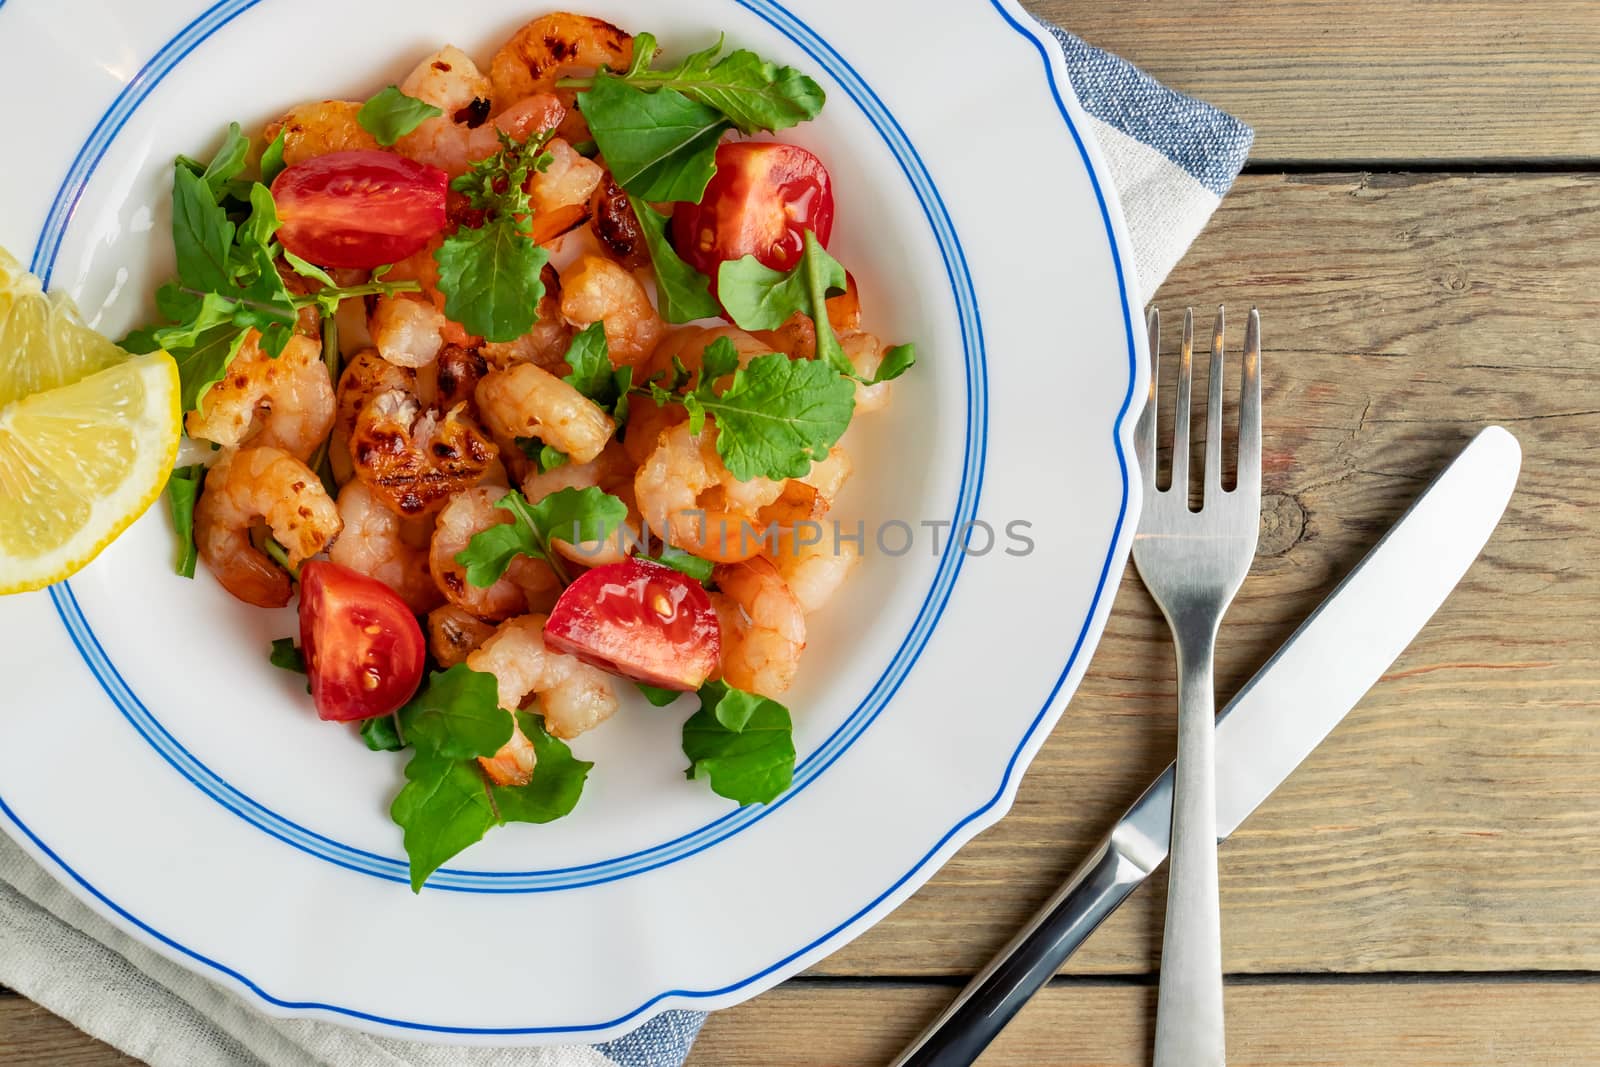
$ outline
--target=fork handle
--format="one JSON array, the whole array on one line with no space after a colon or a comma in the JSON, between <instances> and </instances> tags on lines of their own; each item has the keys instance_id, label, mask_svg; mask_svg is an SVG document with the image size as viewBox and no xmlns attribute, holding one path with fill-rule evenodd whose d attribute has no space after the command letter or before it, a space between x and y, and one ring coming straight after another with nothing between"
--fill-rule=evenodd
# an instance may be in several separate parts
<instances>
[{"instance_id":1,"label":"fork handle","mask_svg":"<svg viewBox=\"0 0 1600 1067\"><path fill-rule=\"evenodd\" d=\"M1169 865L1169 883L1160 972L1154 1056L1154 1067L1224 1067L1225 1051L1219 892L1218 887L1214 743L1215 731L1213 657L1218 619L1174 620L1178 663L1178 738Z\"/></svg>"}]
</instances>

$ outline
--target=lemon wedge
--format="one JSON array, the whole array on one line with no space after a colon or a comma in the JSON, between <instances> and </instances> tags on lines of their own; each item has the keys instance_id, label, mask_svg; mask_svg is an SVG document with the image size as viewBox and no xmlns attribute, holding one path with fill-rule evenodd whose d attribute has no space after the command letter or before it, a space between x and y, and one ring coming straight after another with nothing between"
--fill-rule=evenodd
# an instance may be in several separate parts
<instances>
[{"instance_id":1,"label":"lemon wedge","mask_svg":"<svg viewBox=\"0 0 1600 1067\"><path fill-rule=\"evenodd\" d=\"M175 361L163 351L132 357L81 322L73 303L59 295L47 296L38 282L0 248L0 595L34 589L65 579L86 565L159 497L175 460L180 436L180 383Z\"/></svg>"}]
</instances>

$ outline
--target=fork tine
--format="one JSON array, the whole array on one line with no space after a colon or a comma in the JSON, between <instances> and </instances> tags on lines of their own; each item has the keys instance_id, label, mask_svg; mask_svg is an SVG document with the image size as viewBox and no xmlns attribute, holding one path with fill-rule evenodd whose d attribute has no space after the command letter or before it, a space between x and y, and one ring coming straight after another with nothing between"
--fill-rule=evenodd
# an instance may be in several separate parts
<instances>
[{"instance_id":1,"label":"fork tine","mask_svg":"<svg viewBox=\"0 0 1600 1067\"><path fill-rule=\"evenodd\" d=\"M1149 352L1149 387L1145 403L1135 430L1135 449L1146 493L1155 491L1156 464L1157 388L1159 377L1159 356L1160 322L1159 310L1153 307L1147 313L1148 348Z\"/></svg>"},{"instance_id":2,"label":"fork tine","mask_svg":"<svg viewBox=\"0 0 1600 1067\"><path fill-rule=\"evenodd\" d=\"M1193 329L1193 308L1186 308L1183 327L1177 389L1170 489L1178 492L1186 507L1188 498L1191 412Z\"/></svg>"},{"instance_id":3,"label":"fork tine","mask_svg":"<svg viewBox=\"0 0 1600 1067\"><path fill-rule=\"evenodd\" d=\"M1253 306L1247 321L1241 375L1238 476L1236 490L1259 495L1261 484L1261 458L1262 446L1260 369L1261 353L1259 315Z\"/></svg>"},{"instance_id":4,"label":"fork tine","mask_svg":"<svg viewBox=\"0 0 1600 1067\"><path fill-rule=\"evenodd\" d=\"M1208 385L1206 444L1204 458L1204 483L1203 506L1214 500L1216 494L1220 493L1223 463L1221 449L1223 414L1222 386L1223 380L1224 354L1225 308L1219 304L1213 335Z\"/></svg>"}]
</instances>

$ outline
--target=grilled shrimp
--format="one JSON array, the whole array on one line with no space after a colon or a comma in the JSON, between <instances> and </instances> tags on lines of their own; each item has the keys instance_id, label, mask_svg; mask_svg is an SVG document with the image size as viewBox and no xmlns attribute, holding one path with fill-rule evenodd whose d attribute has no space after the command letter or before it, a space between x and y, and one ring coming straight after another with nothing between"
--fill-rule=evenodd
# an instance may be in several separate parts
<instances>
[{"instance_id":1,"label":"grilled shrimp","mask_svg":"<svg viewBox=\"0 0 1600 1067\"><path fill-rule=\"evenodd\" d=\"M561 285L556 269L547 263L540 272L545 291L537 306L537 319L528 333L509 342L486 342L479 350L492 369L505 369L517 363L529 362L549 370L561 369L557 373L566 374L564 358L574 332L562 319L560 313Z\"/></svg>"},{"instance_id":2,"label":"grilled shrimp","mask_svg":"<svg viewBox=\"0 0 1600 1067\"><path fill-rule=\"evenodd\" d=\"M396 390L411 392L415 389L415 374L383 359L374 348L358 351L346 364L338 381L336 415L329 441L329 460L336 481L342 486L356 475L350 442L359 414L372 398L380 393Z\"/></svg>"},{"instance_id":3,"label":"grilled shrimp","mask_svg":"<svg viewBox=\"0 0 1600 1067\"><path fill-rule=\"evenodd\" d=\"M714 429L709 427L697 437L685 421L660 432L657 446L638 469L634 484L637 506L651 530L674 545L710 561L732 562L748 559L761 550L767 530L756 515L761 506L772 503L782 491L782 484L759 479L744 483L734 480L714 449Z\"/></svg>"},{"instance_id":4,"label":"grilled shrimp","mask_svg":"<svg viewBox=\"0 0 1600 1067\"><path fill-rule=\"evenodd\" d=\"M874 335L859 332L842 335L839 339L841 346L859 375L870 380L882 361L885 348ZM872 385L858 381L856 385L855 410L857 414L881 410L889 403L892 382L882 382Z\"/></svg>"},{"instance_id":5,"label":"grilled shrimp","mask_svg":"<svg viewBox=\"0 0 1600 1067\"><path fill-rule=\"evenodd\" d=\"M262 521L287 552L290 568L321 551L341 530L340 514L316 475L301 460L278 448L264 446L225 451L209 472L194 514L194 533L199 554L224 588L239 599L262 608L286 606L292 593L289 576L251 542L251 530Z\"/></svg>"},{"instance_id":6,"label":"grilled shrimp","mask_svg":"<svg viewBox=\"0 0 1600 1067\"><path fill-rule=\"evenodd\" d=\"M280 119L268 124L263 131L264 140L270 144L282 130L285 138L283 156L284 164L291 166L315 157L341 151L362 150L377 150L381 147L373 136L358 123L357 115L362 105L359 101L325 100L298 105Z\"/></svg>"},{"instance_id":7,"label":"grilled shrimp","mask_svg":"<svg viewBox=\"0 0 1600 1067\"><path fill-rule=\"evenodd\" d=\"M825 459L813 462L810 470L804 477L787 480L780 496L772 503L760 509L759 514L763 521L783 527L807 520L819 518L830 510L841 488L852 472L853 467L848 455L841 446L835 445Z\"/></svg>"},{"instance_id":8,"label":"grilled shrimp","mask_svg":"<svg viewBox=\"0 0 1600 1067\"><path fill-rule=\"evenodd\" d=\"M432 363L445 343L451 324L441 309L429 300L416 294L401 293L377 296L368 314L368 327L373 343L382 357L397 366L414 369Z\"/></svg>"},{"instance_id":9,"label":"grilled shrimp","mask_svg":"<svg viewBox=\"0 0 1600 1067\"><path fill-rule=\"evenodd\" d=\"M806 641L805 619L801 605L771 561L759 556L742 562L718 565L711 576L721 591L710 594L721 624L723 677L736 688L776 698L792 685Z\"/></svg>"},{"instance_id":10,"label":"grilled shrimp","mask_svg":"<svg viewBox=\"0 0 1600 1067\"><path fill-rule=\"evenodd\" d=\"M479 619L502 620L525 612L532 607L550 607L561 588L547 563L523 555L515 558L503 576L489 587L477 587L468 582L465 568L455 557L467 548L473 536L497 524L513 522L511 513L494 505L507 491L498 488L477 487L459 491L439 513L427 560L436 585L450 602Z\"/></svg>"},{"instance_id":11,"label":"grilled shrimp","mask_svg":"<svg viewBox=\"0 0 1600 1067\"><path fill-rule=\"evenodd\" d=\"M630 404L628 417L623 437L623 445L628 458L636 467L642 466L659 444L661 434L667 429L688 419L687 412L682 404L672 403L661 405L642 401Z\"/></svg>"},{"instance_id":12,"label":"grilled shrimp","mask_svg":"<svg viewBox=\"0 0 1600 1067\"><path fill-rule=\"evenodd\" d=\"M334 423L335 400L333 387L317 342L300 335L293 336L277 359L269 356L259 348L259 335L252 331L222 378L205 394L200 408L185 418L188 436L229 447L247 443L278 448L306 461L320 446Z\"/></svg>"},{"instance_id":13,"label":"grilled shrimp","mask_svg":"<svg viewBox=\"0 0 1600 1067\"><path fill-rule=\"evenodd\" d=\"M442 603L444 599L430 573L427 548L408 544L402 536L402 518L380 501L363 482L353 481L342 488L337 500L337 507L344 529L328 549L331 560L383 583L391 588L415 614L425 613Z\"/></svg>"},{"instance_id":14,"label":"grilled shrimp","mask_svg":"<svg viewBox=\"0 0 1600 1067\"><path fill-rule=\"evenodd\" d=\"M566 558L588 567L620 562L627 558L631 546L639 544L638 517L634 507L633 470L621 445L613 441L593 460L584 463L570 462L547 471L530 473L522 483L523 496L534 504L560 489L597 487L629 504L630 517L603 542L592 541L575 544L554 538L551 545Z\"/></svg>"},{"instance_id":15,"label":"grilled shrimp","mask_svg":"<svg viewBox=\"0 0 1600 1067\"><path fill-rule=\"evenodd\" d=\"M547 213L576 206L582 207L579 223L588 216L590 199L606 173L603 167L573 150L566 140L554 137L545 148L552 158L548 166L530 176L527 187L535 211Z\"/></svg>"},{"instance_id":16,"label":"grilled shrimp","mask_svg":"<svg viewBox=\"0 0 1600 1067\"><path fill-rule=\"evenodd\" d=\"M775 348L757 336L730 325L713 327L689 326L667 331L648 358L647 369L650 374L670 374L674 368L674 360L680 361L688 370L695 371L701 367L705 350L716 340L725 338L732 343L739 357L739 366L743 367L757 356L773 352Z\"/></svg>"},{"instance_id":17,"label":"grilled shrimp","mask_svg":"<svg viewBox=\"0 0 1600 1067\"><path fill-rule=\"evenodd\" d=\"M429 649L442 667L447 668L465 661L468 655L479 647L495 631L495 624L478 618L454 604L446 604L436 608L428 614Z\"/></svg>"},{"instance_id":18,"label":"grilled shrimp","mask_svg":"<svg viewBox=\"0 0 1600 1067\"><path fill-rule=\"evenodd\" d=\"M357 477L368 486L381 501L401 515L417 516L438 510L454 492L477 484L490 469L498 455L497 446L457 407L441 415L423 408L414 393L401 389L393 389L375 394L361 409L351 436L350 449Z\"/></svg>"},{"instance_id":19,"label":"grilled shrimp","mask_svg":"<svg viewBox=\"0 0 1600 1067\"><path fill-rule=\"evenodd\" d=\"M581 328L602 320L612 362L616 365L640 365L648 359L665 332L665 327L639 280L617 263L602 256L590 254L581 257L561 273L562 288L561 315L570 325Z\"/></svg>"},{"instance_id":20,"label":"grilled shrimp","mask_svg":"<svg viewBox=\"0 0 1600 1067\"><path fill-rule=\"evenodd\" d=\"M545 443L583 464L597 457L615 432L615 423L600 408L567 382L532 364L526 363L488 374L477 386L476 399L485 425L500 438L537 437Z\"/></svg>"},{"instance_id":21,"label":"grilled shrimp","mask_svg":"<svg viewBox=\"0 0 1600 1067\"><path fill-rule=\"evenodd\" d=\"M853 542L829 535L823 525L812 521L803 521L799 526L780 532L772 559L775 567L804 613L809 615L822 608L835 594L860 560L860 552Z\"/></svg>"},{"instance_id":22,"label":"grilled shrimp","mask_svg":"<svg viewBox=\"0 0 1600 1067\"><path fill-rule=\"evenodd\" d=\"M617 27L600 19L558 11L535 19L521 27L492 58L490 72L495 110L499 112L534 93L554 92L569 112L558 134L572 143L588 139L588 127L575 105L576 91L554 88L557 80L566 75L605 66L616 72L624 69L633 61L633 38Z\"/></svg>"},{"instance_id":23,"label":"grilled shrimp","mask_svg":"<svg viewBox=\"0 0 1600 1067\"><path fill-rule=\"evenodd\" d=\"M555 97L547 94L532 100L517 99L515 107L502 108L494 123L490 122L492 86L470 57L457 48L448 45L421 61L398 87L404 93L439 108L443 113L425 120L414 130L395 141L395 150L406 157L438 167L454 177L465 172L475 160L486 158L499 149L499 133L503 131L520 141L533 132L553 128L561 121L565 110Z\"/></svg>"},{"instance_id":24,"label":"grilled shrimp","mask_svg":"<svg viewBox=\"0 0 1600 1067\"><path fill-rule=\"evenodd\" d=\"M549 649L543 639L545 614L527 614L503 623L465 662L473 670L494 675L497 681L501 708L517 711L530 696L537 696L545 727L553 736L570 740L613 715L619 704L608 675L572 656ZM532 745L517 730L508 744L494 757L483 761L484 768L498 784L524 784L531 778L533 767Z\"/></svg>"},{"instance_id":25,"label":"grilled shrimp","mask_svg":"<svg viewBox=\"0 0 1600 1067\"><path fill-rule=\"evenodd\" d=\"M440 410L449 410L460 405L469 416L476 413L475 391L478 383L488 372L487 362L477 349L448 343L440 351L434 362L418 370L416 376L419 399L428 407Z\"/></svg>"}]
</instances>

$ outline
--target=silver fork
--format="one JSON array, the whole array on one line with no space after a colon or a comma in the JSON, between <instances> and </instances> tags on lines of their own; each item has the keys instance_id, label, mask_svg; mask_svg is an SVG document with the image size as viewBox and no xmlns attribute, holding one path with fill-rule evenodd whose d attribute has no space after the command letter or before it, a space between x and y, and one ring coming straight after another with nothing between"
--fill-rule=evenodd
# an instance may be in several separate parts
<instances>
[{"instance_id":1,"label":"silver fork","mask_svg":"<svg viewBox=\"0 0 1600 1067\"><path fill-rule=\"evenodd\" d=\"M1241 379L1237 488L1222 490L1222 398L1224 315L1219 307L1211 353L1202 509L1193 512L1189 505L1189 451L1192 380L1193 310L1186 309L1178 374L1171 487L1157 490L1156 444L1160 322L1158 310L1149 312L1150 394L1136 430L1136 448L1144 486L1143 511L1132 552L1139 574L1169 622L1176 648L1178 672L1178 745L1168 879L1169 891L1163 938L1154 1057L1155 1067L1223 1067L1225 1051L1215 797L1213 656L1220 621L1245 577L1256 549L1259 529L1261 444L1259 318L1252 307L1247 324Z\"/></svg>"}]
</instances>

